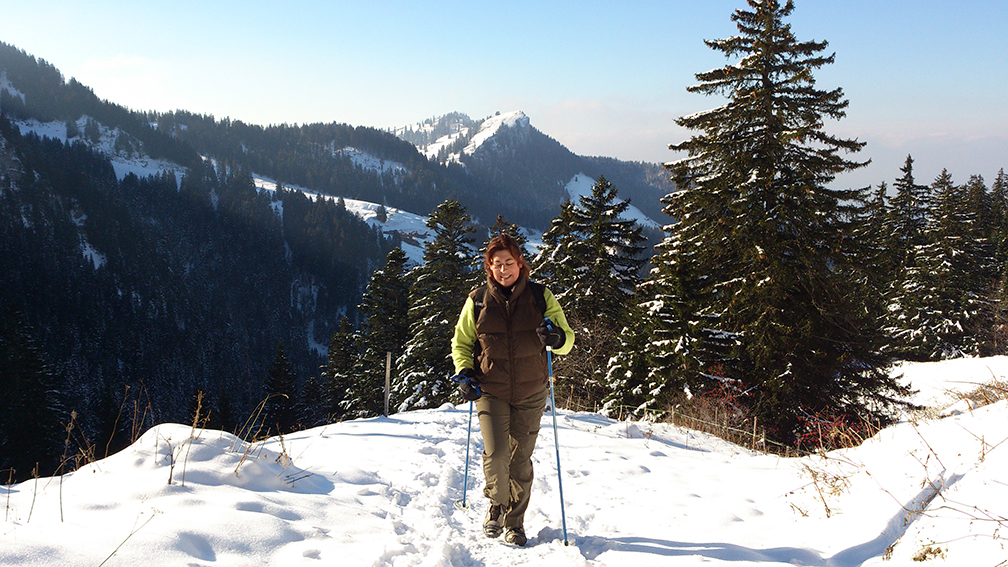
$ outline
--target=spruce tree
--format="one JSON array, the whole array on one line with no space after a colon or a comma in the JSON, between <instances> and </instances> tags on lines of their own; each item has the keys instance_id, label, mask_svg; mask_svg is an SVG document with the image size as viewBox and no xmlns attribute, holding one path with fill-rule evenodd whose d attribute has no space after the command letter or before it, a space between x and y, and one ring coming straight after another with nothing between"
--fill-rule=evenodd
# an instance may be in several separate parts
<instances>
[{"instance_id":1,"label":"spruce tree","mask_svg":"<svg viewBox=\"0 0 1008 567\"><path fill-rule=\"evenodd\" d=\"M297 413L296 409L297 395L295 381L285 349L282 341L277 344L274 359L269 369L266 384L266 396L263 412L263 429L269 435L283 435L293 431L297 423Z\"/></svg>"},{"instance_id":2,"label":"spruce tree","mask_svg":"<svg viewBox=\"0 0 1008 567\"><path fill-rule=\"evenodd\" d=\"M893 277L893 265L895 261L887 228L889 215L888 196L888 185L882 181L868 201L864 214L863 222L855 234L855 242L864 246L864 258L862 263L871 279L871 284L879 296L883 295L889 287Z\"/></svg>"},{"instance_id":3,"label":"spruce tree","mask_svg":"<svg viewBox=\"0 0 1008 567\"><path fill-rule=\"evenodd\" d=\"M296 422L299 429L307 429L328 423L329 415L326 410L325 395L325 388L320 378L310 375L305 381L299 393L295 409Z\"/></svg>"},{"instance_id":4,"label":"spruce tree","mask_svg":"<svg viewBox=\"0 0 1008 567\"><path fill-rule=\"evenodd\" d=\"M900 271L910 267L914 248L924 242L924 233L928 220L928 213L931 203L930 192L928 186L916 184L913 173L913 158L909 154L900 170L904 174L893 183L896 193L891 200L889 231L890 244L897 263L895 267Z\"/></svg>"},{"instance_id":5,"label":"spruce tree","mask_svg":"<svg viewBox=\"0 0 1008 567\"><path fill-rule=\"evenodd\" d=\"M657 380L648 357L647 346L652 334L649 314L638 306L632 306L631 315L635 323L624 326L619 335L614 356L609 359L605 381L608 392L602 402L602 413L620 419L629 416L645 419L649 411L661 411L667 389L664 380Z\"/></svg>"},{"instance_id":6,"label":"spruce tree","mask_svg":"<svg viewBox=\"0 0 1008 567\"><path fill-rule=\"evenodd\" d=\"M359 309L364 319L358 334L358 343L361 354L343 405L349 417L367 417L379 415L384 411L384 390L387 353L392 353L392 361L396 360L401 353L408 338L408 304L409 286L405 269L407 258L401 248L396 247L388 254L383 268L374 272ZM397 369L392 367L390 380L397 380Z\"/></svg>"},{"instance_id":7,"label":"spruce tree","mask_svg":"<svg viewBox=\"0 0 1008 567\"><path fill-rule=\"evenodd\" d=\"M969 179L964 185L962 189L966 210L972 217L971 221L975 228L976 233L989 241L996 231L994 215L994 206L992 198L981 175L971 175Z\"/></svg>"},{"instance_id":8,"label":"spruce tree","mask_svg":"<svg viewBox=\"0 0 1008 567\"><path fill-rule=\"evenodd\" d=\"M748 0L751 10L738 10L731 16L741 33L728 39L706 41L707 45L738 62L697 75L699 82L688 91L728 98L724 106L676 119L679 126L702 132L670 148L688 155L669 166L679 190L670 197L678 222L670 229L677 234L660 260L677 264L663 270L681 279L662 286L684 305L682 320L690 332L690 355L698 366L684 365L684 382L713 378L751 394L750 407L776 438L794 443L807 416L834 416L880 408L899 387L885 372L879 350L881 335L877 321L866 311L863 299L869 292L856 252L847 245L855 220L864 214L856 202L860 192L827 187L838 174L867 165L842 156L859 151L865 143L825 133L824 119L842 119L848 104L840 88L827 91L816 88L813 71L834 61L834 55L822 55L827 42L798 42L784 19L794 10L793 2Z\"/></svg>"},{"instance_id":9,"label":"spruce tree","mask_svg":"<svg viewBox=\"0 0 1008 567\"><path fill-rule=\"evenodd\" d=\"M994 256L994 267L997 273L998 282L992 295L989 318L992 322L990 332L985 340L984 351L991 354L1002 354L1008 351L1008 313L1008 177L1005 173L1004 169L1000 169L991 188L990 196L992 220L994 231L991 243Z\"/></svg>"},{"instance_id":10,"label":"spruce tree","mask_svg":"<svg viewBox=\"0 0 1008 567\"><path fill-rule=\"evenodd\" d=\"M3 409L0 413L0 467L4 482L11 477L17 481L31 478L34 469L39 476L51 475L58 466L63 443L61 420L62 408L58 400L55 375L38 346L24 315L18 311L8 310L0 322L0 405Z\"/></svg>"},{"instance_id":11,"label":"spruce tree","mask_svg":"<svg viewBox=\"0 0 1008 567\"><path fill-rule=\"evenodd\" d=\"M1002 167L998 173L991 187L990 196L990 208L993 231L991 243L994 247L996 264L1003 267L1008 259L1008 177Z\"/></svg>"},{"instance_id":12,"label":"spruce tree","mask_svg":"<svg viewBox=\"0 0 1008 567\"><path fill-rule=\"evenodd\" d=\"M983 213L975 203L982 198L970 199L971 184L956 186L947 170L943 170L932 186L935 199L935 206L923 233L923 242L914 248L912 261L902 284L904 291L900 315L891 331L900 357L911 360L938 360L966 356L979 356L983 333L990 325L989 295L994 285L993 253L978 217Z\"/></svg>"},{"instance_id":13,"label":"spruce tree","mask_svg":"<svg viewBox=\"0 0 1008 567\"><path fill-rule=\"evenodd\" d=\"M573 285L575 270L576 266L570 261L571 249L577 237L573 230L573 219L574 203L567 199L562 204L557 217L552 220L550 228L542 236L544 246L531 265L532 274L536 279L546 283L558 298L563 298L566 293Z\"/></svg>"},{"instance_id":14,"label":"spruce tree","mask_svg":"<svg viewBox=\"0 0 1008 567\"><path fill-rule=\"evenodd\" d=\"M629 307L634 301L645 259L641 257L646 239L642 235L642 230L635 220L620 218L630 206L629 201L619 201L617 188L601 175L592 188L592 194L580 197L580 203L573 208L570 231L577 236L569 244L568 261L578 266L566 296L565 311L582 321L598 317L605 319L616 332L629 322Z\"/></svg>"},{"instance_id":15,"label":"spruce tree","mask_svg":"<svg viewBox=\"0 0 1008 567\"><path fill-rule=\"evenodd\" d=\"M435 407L447 402L455 387L449 379L455 371L450 356L450 344L455 325L472 283L472 259L475 253L472 241L473 228L470 217L462 204L454 200L448 200L438 206L430 216L427 225L436 236L425 246L424 263L411 274L413 283L410 292L410 337L400 361L401 380L396 382L396 399L399 411Z\"/></svg>"},{"instance_id":16,"label":"spruce tree","mask_svg":"<svg viewBox=\"0 0 1008 567\"><path fill-rule=\"evenodd\" d=\"M556 362L557 375L563 377L559 382L568 382L581 402L592 407L603 399L611 389L606 380L609 361L618 348L620 334L625 326L632 323L630 311L637 301L636 293L645 259L640 256L644 249L642 231L636 221L620 218L629 207L629 201L619 201L617 188L601 175L592 188L592 193L581 197L577 205L565 205L544 239L546 245L541 258L540 270L559 280L546 282L557 296L569 321L578 335L577 356L562 358Z\"/></svg>"},{"instance_id":17,"label":"spruce tree","mask_svg":"<svg viewBox=\"0 0 1008 567\"><path fill-rule=\"evenodd\" d=\"M347 316L342 316L339 322L338 328L330 338L328 349L327 363L322 370L321 383L327 421L339 421L343 416L345 410L343 403L347 396L358 355L353 330Z\"/></svg>"}]
</instances>

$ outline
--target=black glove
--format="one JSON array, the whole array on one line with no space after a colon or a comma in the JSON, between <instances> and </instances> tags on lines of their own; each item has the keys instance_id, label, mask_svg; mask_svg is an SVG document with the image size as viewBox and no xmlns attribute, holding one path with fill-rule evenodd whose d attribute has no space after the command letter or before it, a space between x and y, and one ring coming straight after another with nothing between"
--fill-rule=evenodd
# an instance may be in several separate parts
<instances>
[{"instance_id":1,"label":"black glove","mask_svg":"<svg viewBox=\"0 0 1008 567\"><path fill-rule=\"evenodd\" d=\"M552 349L559 349L564 345L566 338L564 331L560 328L552 323L551 319L545 318L536 331L543 345Z\"/></svg>"},{"instance_id":2,"label":"black glove","mask_svg":"<svg viewBox=\"0 0 1008 567\"><path fill-rule=\"evenodd\" d=\"M464 368L455 379L459 384L459 389L465 399L471 401L478 400L482 394L480 387L480 382L474 370L470 368Z\"/></svg>"}]
</instances>

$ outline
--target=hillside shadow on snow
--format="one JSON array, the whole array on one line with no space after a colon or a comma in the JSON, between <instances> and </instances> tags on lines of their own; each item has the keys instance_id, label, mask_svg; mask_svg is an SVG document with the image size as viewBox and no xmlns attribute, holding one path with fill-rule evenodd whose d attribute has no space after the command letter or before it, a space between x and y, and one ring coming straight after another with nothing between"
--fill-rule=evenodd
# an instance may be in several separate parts
<instances>
[{"instance_id":1,"label":"hillside shadow on snow","mask_svg":"<svg viewBox=\"0 0 1008 567\"><path fill-rule=\"evenodd\" d=\"M828 565L819 553L808 549L788 547L757 549L721 542L681 542L640 537L620 537L616 538L596 537L586 537L577 539L575 544L587 560L592 561L604 553L611 551L622 553L640 553L670 557L700 557L722 561L738 561L775 563L805 565Z\"/></svg>"}]
</instances>

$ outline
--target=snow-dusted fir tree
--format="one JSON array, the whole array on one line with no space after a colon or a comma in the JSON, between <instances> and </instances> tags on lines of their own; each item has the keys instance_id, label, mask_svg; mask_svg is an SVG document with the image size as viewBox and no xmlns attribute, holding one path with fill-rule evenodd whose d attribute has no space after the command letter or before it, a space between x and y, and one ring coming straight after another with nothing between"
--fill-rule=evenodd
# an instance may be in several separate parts
<instances>
[{"instance_id":1,"label":"snow-dusted fir tree","mask_svg":"<svg viewBox=\"0 0 1008 567\"><path fill-rule=\"evenodd\" d=\"M629 416L640 418L646 417L649 411L663 411L664 394L668 391L666 385L662 380L656 380L648 356L647 348L651 335L650 317L640 306L634 305L631 309L631 316L635 322L622 328L617 339L615 354L609 359L604 381L608 391L603 400L601 411L611 417L622 419Z\"/></svg>"},{"instance_id":2,"label":"snow-dusted fir tree","mask_svg":"<svg viewBox=\"0 0 1008 567\"><path fill-rule=\"evenodd\" d=\"M904 174L893 183L895 194L890 201L890 219L888 225L889 243L897 263L895 267L897 271L902 271L911 265L914 248L924 243L925 238L924 233L928 220L928 211L931 205L931 192L929 187L915 183L913 171L913 158L909 154L900 170Z\"/></svg>"},{"instance_id":3,"label":"snow-dusted fir tree","mask_svg":"<svg viewBox=\"0 0 1008 567\"><path fill-rule=\"evenodd\" d=\"M894 257L890 243L889 223L888 186L883 181L874 189L870 186L850 191L854 201L862 205L859 209L853 208L849 224L851 229L846 244L853 263L862 268L855 274L863 279L862 283L871 291L863 296L865 310L883 327L887 318L885 295L891 288L894 275L893 270Z\"/></svg>"},{"instance_id":4,"label":"snow-dusted fir tree","mask_svg":"<svg viewBox=\"0 0 1008 567\"><path fill-rule=\"evenodd\" d=\"M566 293L565 311L582 321L594 318L605 318L616 331L629 322L629 307L635 299L636 289L640 281L640 271L647 259L641 257L646 239L642 235L642 229L635 220L621 218L630 206L629 202L618 199L618 189L601 175L592 187L591 194L580 197L579 202L573 209L570 230L576 236L568 245L568 262L576 267L570 289Z\"/></svg>"},{"instance_id":5,"label":"snow-dusted fir tree","mask_svg":"<svg viewBox=\"0 0 1008 567\"><path fill-rule=\"evenodd\" d=\"M582 196L576 205L564 206L544 240L544 248L538 273L546 275L545 282L556 295L577 335L577 355L557 360L557 375L577 378L575 386L584 402L596 402L609 391L605 381L609 360L616 351L619 335L623 327L631 323L630 308L636 301L636 289L640 281L640 271L645 261L641 256L645 239L641 234L642 230L635 220L620 218L629 207L629 202L619 200L617 188L603 177L599 177L589 195Z\"/></svg>"},{"instance_id":6,"label":"snow-dusted fir tree","mask_svg":"<svg viewBox=\"0 0 1008 567\"><path fill-rule=\"evenodd\" d=\"M266 384L266 396L263 411L262 432L272 435L287 434L293 431L297 421L297 413L296 408L297 396L295 381L283 343L277 344L274 360L269 369Z\"/></svg>"},{"instance_id":7,"label":"snow-dusted fir tree","mask_svg":"<svg viewBox=\"0 0 1008 567\"><path fill-rule=\"evenodd\" d=\"M348 318L344 316L339 321L338 328L331 336L328 347L327 362L322 368L321 381L323 410L327 421L339 421L343 416L345 410L343 403L349 391L354 369L357 364L358 353L355 336L352 327Z\"/></svg>"},{"instance_id":8,"label":"snow-dusted fir tree","mask_svg":"<svg viewBox=\"0 0 1008 567\"><path fill-rule=\"evenodd\" d=\"M902 310L891 331L900 357L913 360L935 360L979 355L982 331L990 326L988 303L996 272L993 265L993 254L978 212L969 199L970 185L956 186L947 170L943 170L932 186L935 202L923 235L924 242L916 246L904 282Z\"/></svg>"},{"instance_id":9,"label":"snow-dusted fir tree","mask_svg":"<svg viewBox=\"0 0 1008 567\"><path fill-rule=\"evenodd\" d=\"M998 282L992 296L991 312L989 317L992 323L984 343L984 351L996 354L1008 352L1008 177L1005 173L1004 169L1000 169L992 185L990 194L992 221L993 225L991 242L994 253L994 263L998 277Z\"/></svg>"},{"instance_id":10,"label":"snow-dusted fir tree","mask_svg":"<svg viewBox=\"0 0 1008 567\"><path fill-rule=\"evenodd\" d=\"M569 200L565 200L560 209L558 216L551 221L551 227L542 235L544 246L532 264L531 269L534 279L546 283L557 298L562 300L574 281L575 266L567 260L571 254L570 248L578 236L572 232L574 203Z\"/></svg>"},{"instance_id":11,"label":"snow-dusted fir tree","mask_svg":"<svg viewBox=\"0 0 1008 567\"><path fill-rule=\"evenodd\" d=\"M365 417L379 415L384 411L384 388L387 352L392 352L393 367L390 378L395 381L398 376L395 361L403 351L409 333L408 312L409 284L406 277L405 268L407 257L400 247L395 247L387 256L385 265L374 273L362 300L359 310L364 319L358 334L358 343L361 354L343 404L347 417Z\"/></svg>"},{"instance_id":12,"label":"snow-dusted fir tree","mask_svg":"<svg viewBox=\"0 0 1008 567\"><path fill-rule=\"evenodd\" d=\"M690 92L727 97L726 105L677 119L677 124L700 133L670 148L688 155L668 166L680 191L672 194L670 213L680 220L671 229L679 234L661 260L686 263L672 268L682 280L663 287L685 306L683 320L691 334L690 355L700 367L685 366L686 381L700 376L733 381L750 394L751 409L778 439L794 441L806 416L861 413L870 402L883 402L899 386L886 374L878 351L881 337L877 322L865 311L862 299L870 291L847 241L851 233L851 219L859 217L858 192L827 187L837 174L866 165L843 156L860 150L864 143L831 135L824 130L824 119L842 119L848 104L841 89L818 90L813 73L835 59L822 54L827 42L797 42L786 19L794 9L792 1L748 0L750 10L740 9L731 16L740 33L727 39L705 41L708 45L736 62L698 75L699 84L688 88Z\"/></svg>"},{"instance_id":13,"label":"snow-dusted fir tree","mask_svg":"<svg viewBox=\"0 0 1008 567\"><path fill-rule=\"evenodd\" d=\"M862 263L872 286L881 297L888 288L893 276L893 268L894 256L891 249L888 228L889 213L888 200L888 185L883 181L867 198L866 206L861 221L855 228L854 236L855 240L854 244L862 247Z\"/></svg>"},{"instance_id":14,"label":"snow-dusted fir tree","mask_svg":"<svg viewBox=\"0 0 1008 567\"><path fill-rule=\"evenodd\" d=\"M330 415L326 410L324 385L321 377L308 375L300 389L295 407L297 429L307 429L329 423Z\"/></svg>"},{"instance_id":15,"label":"snow-dusted fir tree","mask_svg":"<svg viewBox=\"0 0 1008 567\"><path fill-rule=\"evenodd\" d=\"M992 229L991 239L996 251L995 256L998 266L1003 266L1008 260L1008 177L1002 167L998 173L991 187L990 196L990 202Z\"/></svg>"},{"instance_id":16,"label":"snow-dusted fir tree","mask_svg":"<svg viewBox=\"0 0 1008 567\"><path fill-rule=\"evenodd\" d=\"M700 372L701 349L705 347L698 331L689 330L698 323L690 321L692 306L699 304L698 299L684 287L701 280L689 272L697 258L695 254L684 255L692 246L684 246L682 238L690 238L690 228L704 227L705 223L679 224L664 226L666 237L655 246L655 253L651 260L651 270L640 286L641 313L646 317L641 321L647 328L648 336L641 355L646 363L647 376L638 380L647 385L647 390L655 392L645 404L664 411L664 405L660 395L669 396L686 389L703 390L711 381ZM686 204L681 190L662 197L663 212L675 220L682 217L680 206ZM629 367L639 366L640 362L630 361L622 363ZM622 351L624 357L634 359L635 354Z\"/></svg>"},{"instance_id":17,"label":"snow-dusted fir tree","mask_svg":"<svg viewBox=\"0 0 1008 567\"><path fill-rule=\"evenodd\" d=\"M429 217L427 224L436 237L425 246L424 263L410 274L413 281L410 291L410 337L400 361L401 379L395 383L395 398L399 412L411 409L436 407L447 401L455 389L450 379L455 370L450 355L451 338L462 307L471 288L472 259L475 254L472 235L475 231L465 207L453 198L439 205Z\"/></svg>"}]
</instances>

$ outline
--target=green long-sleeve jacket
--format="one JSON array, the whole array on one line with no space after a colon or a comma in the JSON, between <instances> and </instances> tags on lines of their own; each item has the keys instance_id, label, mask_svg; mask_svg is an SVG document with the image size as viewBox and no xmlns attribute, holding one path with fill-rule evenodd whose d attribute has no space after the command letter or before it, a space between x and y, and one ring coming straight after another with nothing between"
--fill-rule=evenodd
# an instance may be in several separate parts
<instances>
[{"instance_id":1,"label":"green long-sleeve jacket","mask_svg":"<svg viewBox=\"0 0 1008 567\"><path fill-rule=\"evenodd\" d=\"M541 313L526 278L523 274L513 286L510 295L489 278L478 320L474 317L474 292L469 295L460 314L452 341L452 356L456 373L474 366L472 353L477 341L480 345L479 364L481 390L500 399L515 402L526 399L548 385L548 375L545 350L535 330L545 316L565 332L565 343L553 352L558 355L569 354L574 344L574 335L558 302L548 288L544 292L546 307L545 314Z\"/></svg>"}]
</instances>

